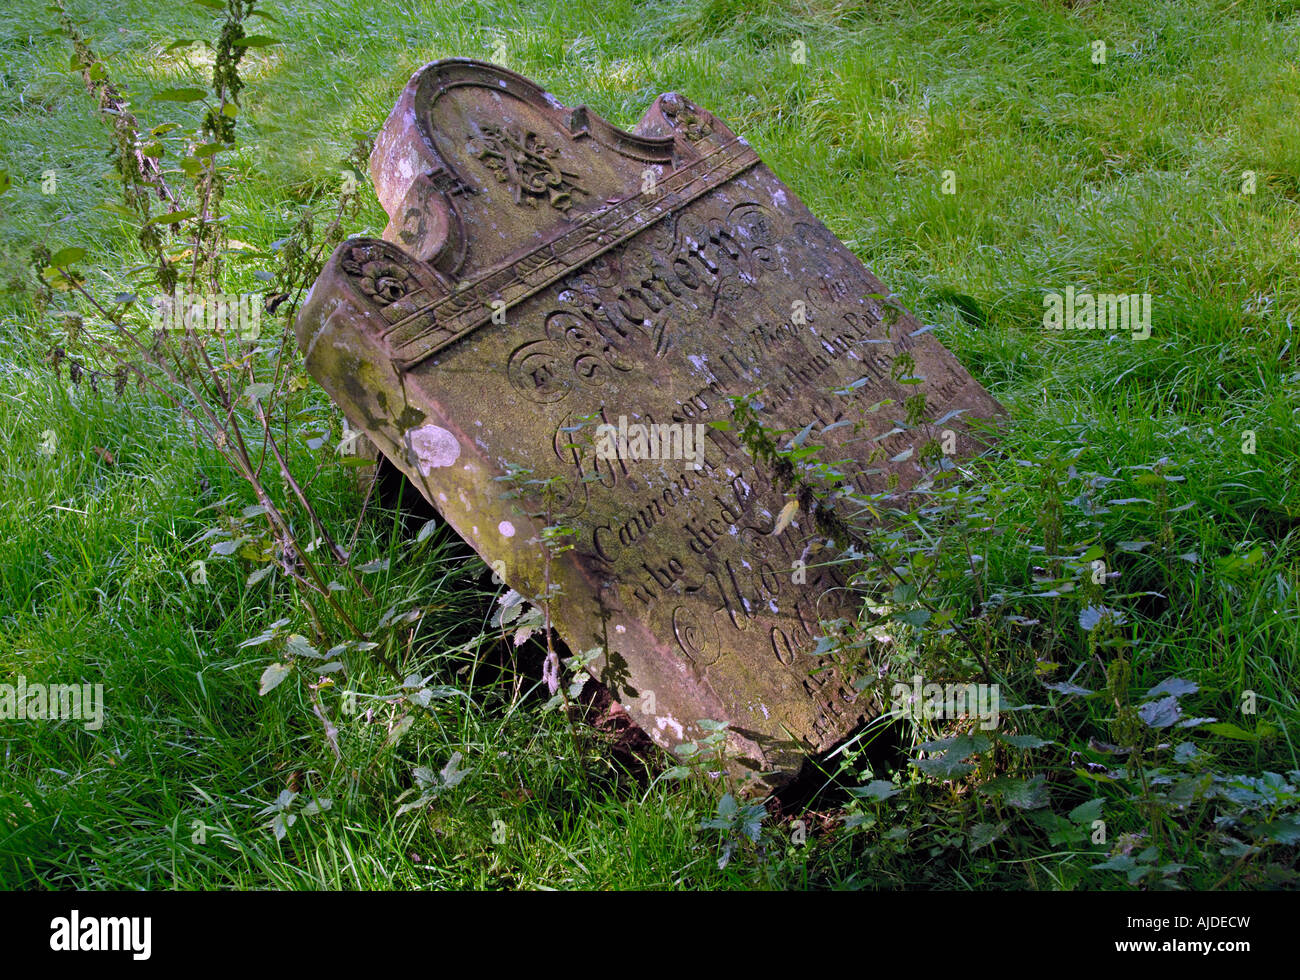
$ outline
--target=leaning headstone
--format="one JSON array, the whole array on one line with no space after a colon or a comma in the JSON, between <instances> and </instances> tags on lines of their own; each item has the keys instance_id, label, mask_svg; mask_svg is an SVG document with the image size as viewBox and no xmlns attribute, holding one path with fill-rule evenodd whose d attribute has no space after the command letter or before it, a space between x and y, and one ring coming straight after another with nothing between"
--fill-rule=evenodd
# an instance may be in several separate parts
<instances>
[{"instance_id":1,"label":"leaning headstone","mask_svg":"<svg viewBox=\"0 0 1300 980\"><path fill-rule=\"evenodd\" d=\"M632 133L615 128L585 107L567 108L528 79L488 63L453 58L417 71L385 124L370 161L375 188L391 219L382 239L354 238L339 246L318 280L296 326L309 369L339 405L513 589L533 598L550 594L553 622L572 651L601 650L593 670L645 731L667 749L707 734L700 720L729 723L729 750L770 787L795 773L806 754L827 750L879 708L860 696L825 651L824 622L857 617L859 603L816 548L828 537L792 499L788 469L756 459L732 425L732 396L757 396L764 425L796 434L809 425L858 490L871 494L918 479L916 435L871 406L892 399L895 419L918 387L899 384L899 365L923 381L929 418L949 417L949 451L959 456L980 448L965 419L999 415L999 405L721 120L676 93L659 96ZM545 544L546 527L568 529L560 547Z\"/></svg>"}]
</instances>

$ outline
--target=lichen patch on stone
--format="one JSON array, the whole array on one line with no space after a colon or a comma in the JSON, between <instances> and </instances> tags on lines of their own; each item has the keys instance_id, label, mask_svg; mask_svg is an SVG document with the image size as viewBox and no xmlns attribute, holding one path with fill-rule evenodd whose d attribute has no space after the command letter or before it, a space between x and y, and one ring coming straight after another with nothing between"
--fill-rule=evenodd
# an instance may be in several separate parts
<instances>
[{"instance_id":1,"label":"lichen patch on stone","mask_svg":"<svg viewBox=\"0 0 1300 980\"><path fill-rule=\"evenodd\" d=\"M427 424L407 431L405 437L411 456L411 463L416 466L421 475L427 476L436 468L449 466L455 463L460 454L460 445L454 435L447 430L432 424Z\"/></svg>"}]
</instances>

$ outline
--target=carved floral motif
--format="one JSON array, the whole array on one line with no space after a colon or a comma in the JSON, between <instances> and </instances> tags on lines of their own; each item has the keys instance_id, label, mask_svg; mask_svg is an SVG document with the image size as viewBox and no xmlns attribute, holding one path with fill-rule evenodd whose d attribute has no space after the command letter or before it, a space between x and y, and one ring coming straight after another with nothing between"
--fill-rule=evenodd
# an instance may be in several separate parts
<instances>
[{"instance_id":1,"label":"carved floral motif","mask_svg":"<svg viewBox=\"0 0 1300 980\"><path fill-rule=\"evenodd\" d=\"M670 93L661 100L662 113L675 125L681 128L686 139L692 142L697 142L712 134L711 117L688 100L675 93Z\"/></svg>"},{"instance_id":2,"label":"carved floral motif","mask_svg":"<svg viewBox=\"0 0 1300 980\"><path fill-rule=\"evenodd\" d=\"M478 159L494 173L498 181L508 184L516 204L525 204L535 208L539 199L545 198L550 205L566 214L573 204L572 193L587 195L588 191L579 184L577 174L563 169L555 162L560 152L547 144L537 133L515 125L500 126L485 124L476 127L477 131L470 134L468 147L470 155Z\"/></svg>"},{"instance_id":3,"label":"carved floral motif","mask_svg":"<svg viewBox=\"0 0 1300 980\"><path fill-rule=\"evenodd\" d=\"M362 293L383 306L394 302L413 290L416 284L411 273L400 264L372 245L357 245L349 249L341 259L340 265L344 272L351 276Z\"/></svg>"}]
</instances>

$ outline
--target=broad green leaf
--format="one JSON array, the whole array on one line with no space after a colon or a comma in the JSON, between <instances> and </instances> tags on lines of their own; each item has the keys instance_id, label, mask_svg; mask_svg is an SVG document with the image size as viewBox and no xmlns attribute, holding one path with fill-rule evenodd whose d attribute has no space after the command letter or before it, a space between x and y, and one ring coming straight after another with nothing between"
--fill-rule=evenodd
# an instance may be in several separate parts
<instances>
[{"instance_id":1,"label":"broad green leaf","mask_svg":"<svg viewBox=\"0 0 1300 980\"><path fill-rule=\"evenodd\" d=\"M1078 805L1069 812L1069 819L1077 824L1088 825L1100 818L1104 798L1098 797Z\"/></svg>"},{"instance_id":2,"label":"broad green leaf","mask_svg":"<svg viewBox=\"0 0 1300 980\"><path fill-rule=\"evenodd\" d=\"M262 382L249 385L244 392L245 397L250 404L267 399L274 392L274 384Z\"/></svg>"},{"instance_id":3,"label":"broad green leaf","mask_svg":"<svg viewBox=\"0 0 1300 980\"><path fill-rule=\"evenodd\" d=\"M259 695L264 696L281 684L287 677L291 671L291 665L276 662L268 666L261 675L259 687Z\"/></svg>"},{"instance_id":4,"label":"broad green leaf","mask_svg":"<svg viewBox=\"0 0 1300 980\"><path fill-rule=\"evenodd\" d=\"M265 35L251 35L232 41L232 47L253 48L259 48L266 47L283 43L278 39Z\"/></svg>"},{"instance_id":5,"label":"broad green leaf","mask_svg":"<svg viewBox=\"0 0 1300 980\"><path fill-rule=\"evenodd\" d=\"M1199 688L1195 682L1179 678L1171 678L1148 690L1146 697L1155 698L1161 695L1167 695L1178 697L1196 692Z\"/></svg>"},{"instance_id":6,"label":"broad green leaf","mask_svg":"<svg viewBox=\"0 0 1300 980\"><path fill-rule=\"evenodd\" d=\"M1242 728L1231 722L1220 722L1213 724L1207 725L1206 729L1214 734L1230 739L1253 742L1258 740L1258 736L1251 732Z\"/></svg>"},{"instance_id":7,"label":"broad green leaf","mask_svg":"<svg viewBox=\"0 0 1300 980\"><path fill-rule=\"evenodd\" d=\"M909 625L916 627L924 626L931 618L932 614L929 609L919 608L894 613L893 618Z\"/></svg>"},{"instance_id":8,"label":"broad green leaf","mask_svg":"<svg viewBox=\"0 0 1300 980\"><path fill-rule=\"evenodd\" d=\"M1034 749L1054 744L1051 740L1047 740L1031 735L999 735L998 738L1005 743L1017 748L1024 749Z\"/></svg>"},{"instance_id":9,"label":"broad green leaf","mask_svg":"<svg viewBox=\"0 0 1300 980\"><path fill-rule=\"evenodd\" d=\"M1005 822L993 823L984 822L975 824L971 829L969 848L972 853L989 845L1001 837L1006 831L1009 825Z\"/></svg>"},{"instance_id":10,"label":"broad green leaf","mask_svg":"<svg viewBox=\"0 0 1300 980\"><path fill-rule=\"evenodd\" d=\"M80 247L70 246L61 249L54 253L50 260L50 266L58 268L63 267L68 267L83 260L86 256L86 251Z\"/></svg>"},{"instance_id":11,"label":"broad green leaf","mask_svg":"<svg viewBox=\"0 0 1300 980\"><path fill-rule=\"evenodd\" d=\"M1157 700L1148 702L1139 706L1138 711L1139 718L1149 727L1159 729L1170 727L1182 717L1182 708L1176 697L1171 696Z\"/></svg>"},{"instance_id":12,"label":"broad green leaf","mask_svg":"<svg viewBox=\"0 0 1300 980\"><path fill-rule=\"evenodd\" d=\"M857 798L872 801L882 801L903 792L901 788L886 780L874 780L863 786L850 788L849 793Z\"/></svg>"},{"instance_id":13,"label":"broad green leaf","mask_svg":"<svg viewBox=\"0 0 1300 980\"><path fill-rule=\"evenodd\" d=\"M386 745L391 746L396 745L413 725L415 720L415 716L411 714L406 714L400 718L393 727L386 740Z\"/></svg>"},{"instance_id":14,"label":"broad green leaf","mask_svg":"<svg viewBox=\"0 0 1300 980\"><path fill-rule=\"evenodd\" d=\"M185 103L203 100L208 94L206 89L190 87L163 89L155 92L152 97L153 101L168 102L178 102Z\"/></svg>"},{"instance_id":15,"label":"broad green leaf","mask_svg":"<svg viewBox=\"0 0 1300 980\"><path fill-rule=\"evenodd\" d=\"M299 634L290 634L286 640L285 651L290 657L306 657L312 659L322 659L322 655L315 649L305 637Z\"/></svg>"},{"instance_id":16,"label":"broad green leaf","mask_svg":"<svg viewBox=\"0 0 1300 980\"><path fill-rule=\"evenodd\" d=\"M268 564L256 570L249 575L246 582L246 586L250 587L256 584L269 575L275 570L275 564Z\"/></svg>"},{"instance_id":17,"label":"broad green leaf","mask_svg":"<svg viewBox=\"0 0 1300 980\"><path fill-rule=\"evenodd\" d=\"M195 212L188 210L180 210L159 215L152 218L146 223L146 227L153 225L172 225L195 217Z\"/></svg>"},{"instance_id":18,"label":"broad green leaf","mask_svg":"<svg viewBox=\"0 0 1300 980\"><path fill-rule=\"evenodd\" d=\"M1048 801L1045 777L1039 775L1024 780L1007 777L998 777L979 787L981 793L998 799L1018 809L1031 810L1045 806Z\"/></svg>"}]
</instances>

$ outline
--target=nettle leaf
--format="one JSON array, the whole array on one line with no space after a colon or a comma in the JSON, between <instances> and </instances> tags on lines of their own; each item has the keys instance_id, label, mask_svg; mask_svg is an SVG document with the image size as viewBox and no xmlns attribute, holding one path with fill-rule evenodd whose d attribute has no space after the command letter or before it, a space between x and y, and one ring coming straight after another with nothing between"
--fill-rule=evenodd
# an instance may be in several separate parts
<instances>
[{"instance_id":1,"label":"nettle leaf","mask_svg":"<svg viewBox=\"0 0 1300 980\"><path fill-rule=\"evenodd\" d=\"M1031 735L1012 735L998 734L999 740L1014 747L1022 749L1033 749L1055 744L1052 740L1047 740Z\"/></svg>"},{"instance_id":2,"label":"nettle leaf","mask_svg":"<svg viewBox=\"0 0 1300 980\"><path fill-rule=\"evenodd\" d=\"M863 786L849 789L849 793L857 798L877 802L890 798L903 792L901 788L886 780L874 780Z\"/></svg>"},{"instance_id":3,"label":"nettle leaf","mask_svg":"<svg viewBox=\"0 0 1300 980\"><path fill-rule=\"evenodd\" d=\"M263 567L252 572L248 577L245 586L250 587L255 585L274 571L276 566L273 564L268 564Z\"/></svg>"},{"instance_id":4,"label":"nettle leaf","mask_svg":"<svg viewBox=\"0 0 1300 980\"><path fill-rule=\"evenodd\" d=\"M190 87L161 89L152 95L153 101L166 102L178 102L185 103L204 100L208 94L206 89Z\"/></svg>"},{"instance_id":5,"label":"nettle leaf","mask_svg":"<svg viewBox=\"0 0 1300 980\"><path fill-rule=\"evenodd\" d=\"M187 210L179 210L158 215L150 219L145 223L145 227L154 226L171 225L196 217L195 212Z\"/></svg>"},{"instance_id":6,"label":"nettle leaf","mask_svg":"<svg viewBox=\"0 0 1300 980\"><path fill-rule=\"evenodd\" d=\"M729 862L734 849L734 842L729 839L723 845L722 852L718 858L717 863L719 870L724 870Z\"/></svg>"},{"instance_id":7,"label":"nettle leaf","mask_svg":"<svg viewBox=\"0 0 1300 980\"><path fill-rule=\"evenodd\" d=\"M997 823L977 823L971 828L969 849L972 853L991 844L1005 834L1009 826L1005 821Z\"/></svg>"},{"instance_id":8,"label":"nettle leaf","mask_svg":"<svg viewBox=\"0 0 1300 980\"><path fill-rule=\"evenodd\" d=\"M1256 830L1256 835L1286 846L1290 846L1300 843L1300 822L1295 818L1285 818L1259 826Z\"/></svg>"},{"instance_id":9,"label":"nettle leaf","mask_svg":"<svg viewBox=\"0 0 1300 980\"><path fill-rule=\"evenodd\" d=\"M309 643L305 637L299 634L291 634L286 641L285 651L292 657L306 657L314 659L323 659L322 655Z\"/></svg>"},{"instance_id":10,"label":"nettle leaf","mask_svg":"<svg viewBox=\"0 0 1300 980\"><path fill-rule=\"evenodd\" d=\"M1258 740L1259 736L1230 722L1218 722L1220 723L1206 725L1206 729L1214 734L1230 739L1253 742Z\"/></svg>"},{"instance_id":11,"label":"nettle leaf","mask_svg":"<svg viewBox=\"0 0 1300 980\"><path fill-rule=\"evenodd\" d=\"M1070 811L1068 816L1071 821L1077 824L1090 826L1092 822L1100 818L1104 799L1098 797L1077 806Z\"/></svg>"},{"instance_id":12,"label":"nettle leaf","mask_svg":"<svg viewBox=\"0 0 1300 980\"><path fill-rule=\"evenodd\" d=\"M988 750L992 744L988 738L980 735L960 735L921 743L916 746L916 750L931 753L947 750L953 751L962 750L964 756Z\"/></svg>"},{"instance_id":13,"label":"nettle leaf","mask_svg":"<svg viewBox=\"0 0 1300 980\"><path fill-rule=\"evenodd\" d=\"M272 383L255 383L248 386L243 394L250 404L269 398L274 391L275 387Z\"/></svg>"},{"instance_id":14,"label":"nettle leaf","mask_svg":"<svg viewBox=\"0 0 1300 980\"><path fill-rule=\"evenodd\" d=\"M386 746L392 746L396 745L413 725L415 721L415 716L411 714L405 714L393 726L385 742Z\"/></svg>"},{"instance_id":15,"label":"nettle leaf","mask_svg":"<svg viewBox=\"0 0 1300 980\"><path fill-rule=\"evenodd\" d=\"M1138 711L1139 718L1149 727L1158 729L1170 727L1182 717L1182 708L1176 697L1171 696L1159 700L1147 702L1139 706Z\"/></svg>"},{"instance_id":16,"label":"nettle leaf","mask_svg":"<svg viewBox=\"0 0 1300 980\"><path fill-rule=\"evenodd\" d=\"M966 412L966 408L960 408L949 411L941 417L937 419L931 424L936 427L940 426L954 418Z\"/></svg>"},{"instance_id":17,"label":"nettle leaf","mask_svg":"<svg viewBox=\"0 0 1300 980\"><path fill-rule=\"evenodd\" d=\"M902 583L894 587L892 594L893 601L902 605L916 600L918 594L916 587L912 584L908 583Z\"/></svg>"},{"instance_id":18,"label":"nettle leaf","mask_svg":"<svg viewBox=\"0 0 1300 980\"><path fill-rule=\"evenodd\" d=\"M291 807L294 801L297 797L299 793L287 788L281 791L272 807L273 810L283 811Z\"/></svg>"},{"instance_id":19,"label":"nettle leaf","mask_svg":"<svg viewBox=\"0 0 1300 980\"><path fill-rule=\"evenodd\" d=\"M764 803L746 805L741 812L742 825L741 830L751 841L757 843L761 833L761 824L767 815Z\"/></svg>"},{"instance_id":20,"label":"nettle leaf","mask_svg":"<svg viewBox=\"0 0 1300 980\"><path fill-rule=\"evenodd\" d=\"M1109 619L1118 626L1126 622L1126 617L1120 612L1105 606L1088 606L1079 613L1079 624L1084 630L1091 632L1105 619Z\"/></svg>"},{"instance_id":21,"label":"nettle leaf","mask_svg":"<svg viewBox=\"0 0 1300 980\"><path fill-rule=\"evenodd\" d=\"M49 261L50 267L67 267L83 260L86 256L86 251L80 247L70 246L61 249L54 253Z\"/></svg>"},{"instance_id":22,"label":"nettle leaf","mask_svg":"<svg viewBox=\"0 0 1300 980\"><path fill-rule=\"evenodd\" d=\"M321 812L327 811L332 808L332 800L328 798L322 798L320 799L314 799L306 804L300 811L303 816L313 816Z\"/></svg>"},{"instance_id":23,"label":"nettle leaf","mask_svg":"<svg viewBox=\"0 0 1300 980\"><path fill-rule=\"evenodd\" d=\"M459 764L462 760L462 754L458 751L454 751L448 763L441 770L440 777L443 788L451 788L457 786L471 771L459 769Z\"/></svg>"},{"instance_id":24,"label":"nettle leaf","mask_svg":"<svg viewBox=\"0 0 1300 980\"><path fill-rule=\"evenodd\" d=\"M919 608L893 613L893 618L908 625L919 628L925 625L931 619L932 615L930 610L922 608Z\"/></svg>"},{"instance_id":25,"label":"nettle leaf","mask_svg":"<svg viewBox=\"0 0 1300 980\"><path fill-rule=\"evenodd\" d=\"M362 573L375 573L387 571L390 566L390 559L385 558L383 559L376 559L359 566L357 570Z\"/></svg>"},{"instance_id":26,"label":"nettle leaf","mask_svg":"<svg viewBox=\"0 0 1300 980\"><path fill-rule=\"evenodd\" d=\"M1178 678L1171 678L1148 690L1147 697L1154 698L1163 695L1178 697L1196 692L1199 688L1195 682Z\"/></svg>"},{"instance_id":27,"label":"nettle leaf","mask_svg":"<svg viewBox=\"0 0 1300 980\"><path fill-rule=\"evenodd\" d=\"M1122 854L1118 854L1101 863L1092 865L1091 870L1105 870L1130 871L1136 868L1136 863L1135 859L1128 855Z\"/></svg>"},{"instance_id":28,"label":"nettle leaf","mask_svg":"<svg viewBox=\"0 0 1300 980\"><path fill-rule=\"evenodd\" d=\"M510 589L497 600L501 608L493 616L491 622L493 626L504 627L514 622L524 610L524 596L515 590Z\"/></svg>"},{"instance_id":29,"label":"nettle leaf","mask_svg":"<svg viewBox=\"0 0 1300 980\"><path fill-rule=\"evenodd\" d=\"M259 695L264 696L280 685L288 676L292 670L292 665L276 662L268 666L261 675L259 686Z\"/></svg>"},{"instance_id":30,"label":"nettle leaf","mask_svg":"<svg viewBox=\"0 0 1300 980\"><path fill-rule=\"evenodd\" d=\"M1026 811L1028 818L1047 832L1049 845L1057 847L1080 843L1088 836L1079 826L1045 808Z\"/></svg>"},{"instance_id":31,"label":"nettle leaf","mask_svg":"<svg viewBox=\"0 0 1300 980\"><path fill-rule=\"evenodd\" d=\"M961 761L971 755L985 751L992 745L987 737L975 735L962 735L953 738L940 740L918 746L920 751L937 751L946 748L942 755L922 760L910 760L913 765L927 775L942 779L952 779L959 778L973 771L975 766Z\"/></svg>"},{"instance_id":32,"label":"nettle leaf","mask_svg":"<svg viewBox=\"0 0 1300 980\"><path fill-rule=\"evenodd\" d=\"M253 48L259 48L266 47L283 43L278 39L265 35L250 35L236 40L232 42L232 47Z\"/></svg>"},{"instance_id":33,"label":"nettle leaf","mask_svg":"<svg viewBox=\"0 0 1300 980\"><path fill-rule=\"evenodd\" d=\"M1043 686L1048 689L1065 695L1088 696L1094 695L1097 692L1069 682L1058 682L1060 683L1047 684Z\"/></svg>"},{"instance_id":34,"label":"nettle leaf","mask_svg":"<svg viewBox=\"0 0 1300 980\"><path fill-rule=\"evenodd\" d=\"M273 818L272 827L277 840L283 840L287 833L288 829L297 822L298 816L294 814L281 812Z\"/></svg>"},{"instance_id":35,"label":"nettle leaf","mask_svg":"<svg viewBox=\"0 0 1300 980\"><path fill-rule=\"evenodd\" d=\"M238 646L240 649L260 645L269 641L275 637L278 630L288 624L289 620L286 618L278 620L270 625L264 632L256 636L241 642Z\"/></svg>"},{"instance_id":36,"label":"nettle leaf","mask_svg":"<svg viewBox=\"0 0 1300 980\"><path fill-rule=\"evenodd\" d=\"M980 793L996 798L1018 809L1031 810L1046 806L1048 802L1048 795L1045 778L1042 774L1026 779L1016 779L1009 777L997 777L980 787Z\"/></svg>"},{"instance_id":37,"label":"nettle leaf","mask_svg":"<svg viewBox=\"0 0 1300 980\"><path fill-rule=\"evenodd\" d=\"M717 810L718 816L729 823L739 812L739 806L733 795L728 792L720 800Z\"/></svg>"}]
</instances>

